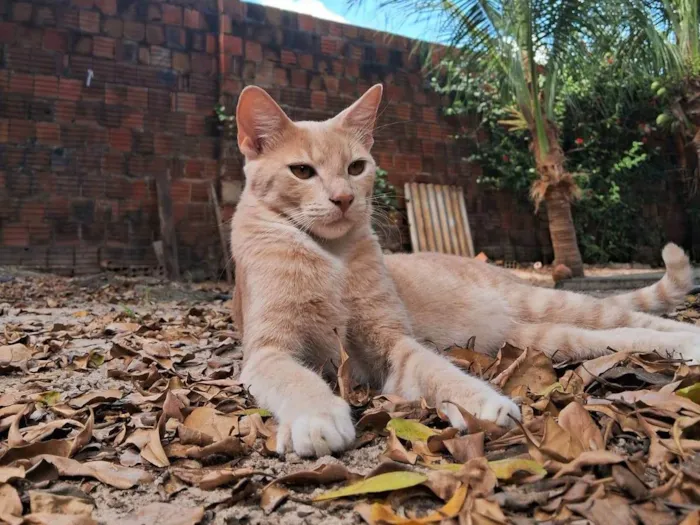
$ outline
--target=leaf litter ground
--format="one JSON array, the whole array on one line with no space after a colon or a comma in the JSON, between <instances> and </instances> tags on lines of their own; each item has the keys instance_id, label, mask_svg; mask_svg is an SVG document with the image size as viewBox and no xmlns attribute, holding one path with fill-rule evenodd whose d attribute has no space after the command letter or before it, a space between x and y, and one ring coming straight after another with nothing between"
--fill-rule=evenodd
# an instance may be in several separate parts
<instances>
[{"instance_id":1,"label":"leaf litter ground","mask_svg":"<svg viewBox=\"0 0 700 525\"><path fill-rule=\"evenodd\" d=\"M448 353L459 366L494 383L522 404L523 423L507 432L460 409L470 432L450 428L446 416L427 404L379 395L351 382L352 359L340 348L336 389L353 407L359 435L354 448L340 456L308 461L289 455L283 459L275 456L275 422L266 411L258 409L237 380L242 357L225 290L214 285L189 286L119 278L70 279L23 274L0 286L0 524L65 525L113 524L174 525L255 523L486 524L554 523L700 524L700 367L691 367L673 355L617 353L588 361L555 366L535 349L524 351L506 345L495 359L473 353L469 346L451 348ZM693 296L673 317L691 323L700 317L700 304Z\"/></svg>"}]
</instances>

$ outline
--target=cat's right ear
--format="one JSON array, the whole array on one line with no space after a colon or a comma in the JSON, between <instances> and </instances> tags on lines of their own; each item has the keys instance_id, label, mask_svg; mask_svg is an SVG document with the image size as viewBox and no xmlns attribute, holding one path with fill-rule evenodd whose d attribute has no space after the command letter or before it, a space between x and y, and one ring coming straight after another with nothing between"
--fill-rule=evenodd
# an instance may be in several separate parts
<instances>
[{"instance_id":1,"label":"cat's right ear","mask_svg":"<svg viewBox=\"0 0 700 525\"><path fill-rule=\"evenodd\" d=\"M246 158L255 158L274 143L292 123L285 113L266 91L256 86L248 86L241 91L236 111L237 136L239 148Z\"/></svg>"}]
</instances>

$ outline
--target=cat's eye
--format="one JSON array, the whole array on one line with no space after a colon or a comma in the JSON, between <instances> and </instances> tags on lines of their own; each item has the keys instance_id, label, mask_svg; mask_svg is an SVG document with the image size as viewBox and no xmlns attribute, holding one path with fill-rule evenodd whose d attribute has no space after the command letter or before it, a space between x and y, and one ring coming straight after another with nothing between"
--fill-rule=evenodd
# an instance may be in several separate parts
<instances>
[{"instance_id":1,"label":"cat's eye","mask_svg":"<svg viewBox=\"0 0 700 525\"><path fill-rule=\"evenodd\" d=\"M308 179L316 175L315 169L308 165L301 164L297 165L290 165L289 168L292 173L298 178L304 180Z\"/></svg>"},{"instance_id":2,"label":"cat's eye","mask_svg":"<svg viewBox=\"0 0 700 525\"><path fill-rule=\"evenodd\" d=\"M348 166L348 174L355 176L362 174L365 171L366 161L362 160L357 160L353 162Z\"/></svg>"}]
</instances>

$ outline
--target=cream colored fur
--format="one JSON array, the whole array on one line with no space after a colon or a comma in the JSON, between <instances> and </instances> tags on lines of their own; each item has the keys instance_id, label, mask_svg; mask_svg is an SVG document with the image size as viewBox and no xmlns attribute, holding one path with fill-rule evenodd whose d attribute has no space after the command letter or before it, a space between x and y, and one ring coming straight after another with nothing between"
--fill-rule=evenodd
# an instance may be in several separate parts
<instances>
[{"instance_id":1,"label":"cream colored fur","mask_svg":"<svg viewBox=\"0 0 700 525\"><path fill-rule=\"evenodd\" d=\"M699 359L700 334L690 332L694 327L630 311L630 307L655 310L659 304L627 298L601 301L578 295L527 287L502 270L467 259L435 254L383 256L370 224L375 164L371 157L372 131L383 88L377 84L344 112L325 122L292 122L263 89L248 87L242 92L237 109L238 144L246 158L246 184L232 222L231 243L236 269L233 316L243 334L244 362L241 378L262 406L271 410L280 423L277 451L319 456L347 448L356 436L348 405L333 393L322 375L337 365L339 338L352 358L357 379L408 399L421 399L445 409L453 425L464 428L466 424L451 402L478 416L507 426L520 417L518 406L487 383L462 372L436 350L476 337L478 350L494 353L504 341L541 348L556 359L574 359L608 352L608 345L621 349L681 351L687 358ZM688 261L679 249L670 249L680 262L670 274L681 275ZM663 289L687 288L687 282L669 277ZM663 295L670 305L679 293Z\"/></svg>"}]
</instances>

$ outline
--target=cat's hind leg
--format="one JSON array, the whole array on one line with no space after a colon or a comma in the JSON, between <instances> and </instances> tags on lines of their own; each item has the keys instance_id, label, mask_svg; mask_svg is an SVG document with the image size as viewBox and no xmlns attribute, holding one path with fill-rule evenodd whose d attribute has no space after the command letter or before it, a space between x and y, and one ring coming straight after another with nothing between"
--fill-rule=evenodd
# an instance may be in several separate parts
<instances>
[{"instance_id":1,"label":"cat's hind leg","mask_svg":"<svg viewBox=\"0 0 700 525\"><path fill-rule=\"evenodd\" d=\"M650 352L655 351L687 360L694 364L700 363L700 336L689 332L664 332L652 329L624 327L600 330L594 330L566 324L546 323L517 323L512 326L512 331L507 337L507 342L519 348L532 348L543 352L555 361L564 361L594 358L614 351L633 352Z\"/></svg>"}]
</instances>

